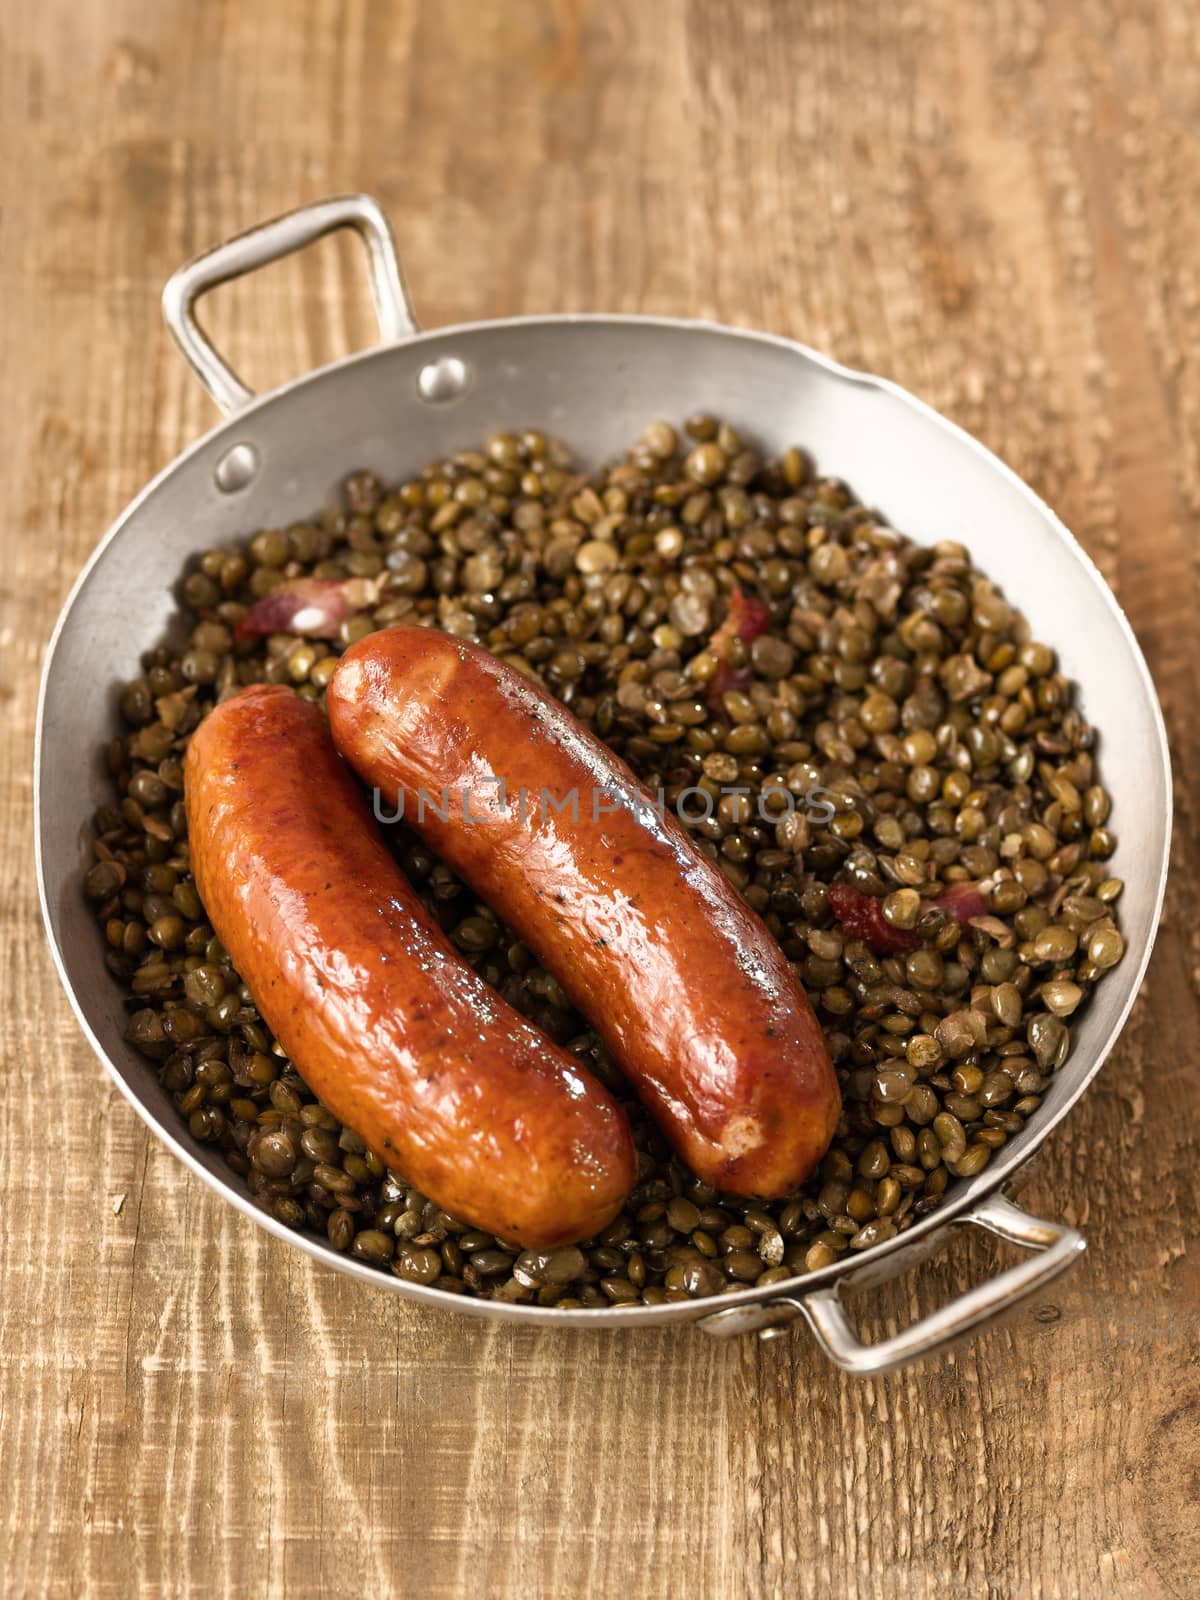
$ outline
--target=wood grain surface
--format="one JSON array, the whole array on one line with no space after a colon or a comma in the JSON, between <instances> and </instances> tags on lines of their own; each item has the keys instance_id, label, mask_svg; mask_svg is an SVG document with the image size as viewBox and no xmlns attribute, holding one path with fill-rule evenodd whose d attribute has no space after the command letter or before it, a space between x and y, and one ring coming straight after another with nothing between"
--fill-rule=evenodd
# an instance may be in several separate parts
<instances>
[{"instance_id":1,"label":"wood grain surface","mask_svg":"<svg viewBox=\"0 0 1200 1600\"><path fill-rule=\"evenodd\" d=\"M439 0L6 0L0 15L0 606L0 973L6 1022L0 1056L0 1591L6 1596L548 1596L1156 1599L1200 1594L1200 1049L1197 799L1200 768L1200 34L1191 0L735 0ZM354 187L375 193L391 213L425 322L576 308L695 314L789 333L900 381L981 436L1052 501L1098 561L1140 633L1166 704L1177 764L1177 852L1167 920L1143 998L1103 1079L1053 1139L1023 1199L1086 1227L1090 1253L1054 1291L946 1360L866 1384L836 1375L803 1332L768 1346L681 1333L552 1335L421 1313L325 1271L243 1222L160 1148L100 1072L60 993L40 931L31 858L31 751L38 661L67 586L103 529L146 480L214 419L160 327L156 297L171 268L206 245L301 201ZM330 242L217 298L211 325L252 382L268 385L372 338L360 262ZM878 1290L859 1312L879 1336L964 1288L994 1257L958 1243L929 1273Z\"/></svg>"}]
</instances>

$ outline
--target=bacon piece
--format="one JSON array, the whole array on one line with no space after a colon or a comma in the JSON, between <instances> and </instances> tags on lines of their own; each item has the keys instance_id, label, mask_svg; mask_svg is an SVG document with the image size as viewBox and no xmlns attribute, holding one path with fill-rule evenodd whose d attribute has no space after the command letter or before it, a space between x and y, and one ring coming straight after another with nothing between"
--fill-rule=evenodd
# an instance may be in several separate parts
<instances>
[{"instance_id":1,"label":"bacon piece","mask_svg":"<svg viewBox=\"0 0 1200 1600\"><path fill-rule=\"evenodd\" d=\"M720 664L708 686L709 699L715 701L725 692L731 690L744 691L752 681L749 669L732 667L727 660L728 646L736 638L749 643L767 632L770 624L770 611L765 602L744 593L739 586L734 586L726 616L710 637L708 650L718 658Z\"/></svg>"},{"instance_id":2,"label":"bacon piece","mask_svg":"<svg viewBox=\"0 0 1200 1600\"><path fill-rule=\"evenodd\" d=\"M916 931L895 928L885 920L882 909L882 900L865 894L848 884L840 883L831 886L828 892L829 903L836 917L848 934L863 941L879 954L893 954L909 952L921 946L922 938ZM988 914L987 898L977 883L964 882L950 885L929 905L966 928L975 920Z\"/></svg>"},{"instance_id":3,"label":"bacon piece","mask_svg":"<svg viewBox=\"0 0 1200 1600\"><path fill-rule=\"evenodd\" d=\"M835 916L849 935L861 940L878 953L889 954L909 952L921 946L922 940L916 932L892 927L883 916L881 900L867 895L845 883L831 885L827 897Z\"/></svg>"}]
</instances>

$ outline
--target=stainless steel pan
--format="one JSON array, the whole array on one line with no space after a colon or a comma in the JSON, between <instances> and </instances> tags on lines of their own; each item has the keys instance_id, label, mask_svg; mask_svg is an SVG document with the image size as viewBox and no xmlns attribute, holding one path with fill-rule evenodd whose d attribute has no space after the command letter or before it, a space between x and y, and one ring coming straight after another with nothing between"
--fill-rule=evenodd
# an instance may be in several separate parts
<instances>
[{"instance_id":1,"label":"stainless steel pan","mask_svg":"<svg viewBox=\"0 0 1200 1600\"><path fill-rule=\"evenodd\" d=\"M691 321L631 316L553 316L505 319L419 332L384 215L371 199L354 195L309 206L244 234L177 271L163 294L167 325L226 419L150 483L106 534L69 596L47 651L38 718L36 768L37 859L44 918L62 980L86 1035L125 1096L176 1156L249 1218L315 1259L430 1307L554 1326L641 1326L696 1321L710 1334L775 1333L802 1316L830 1358L853 1373L878 1373L931 1352L1046 1284L1085 1248L1076 1229L1026 1215L1004 1193L1097 1074L1130 1011L1152 949L1167 871L1171 810L1170 756L1148 667L1126 620L1095 567L1046 505L978 442L891 383L847 369L787 339ZM1119 835L1127 958L1100 986L1074 1031L1074 1049L1032 1120L978 1177L952 1185L941 1208L886 1244L795 1281L706 1301L629 1309L561 1311L453 1297L387 1276L335 1252L320 1238L295 1234L258 1210L214 1150L186 1141L176 1110L143 1059L124 1041L122 995L104 968L97 931L81 895L88 815L109 796L98 747L115 722L114 683L137 673L140 654L173 626L172 588L189 554L268 525L285 525L323 506L347 470L365 466L392 480L497 428L536 423L599 460L620 451L651 418L676 418L705 406L737 419L770 451L801 442L901 529L924 541L958 538L1060 653L1064 669L1083 684L1087 716L1102 730L1104 771ZM272 262L343 226L357 230L367 248L382 343L258 398L236 376L194 319L195 300L221 283ZM977 1225L1028 1249L1032 1255L894 1338L868 1346L858 1339L840 1299L845 1285L873 1283L919 1261L952 1226Z\"/></svg>"}]
</instances>

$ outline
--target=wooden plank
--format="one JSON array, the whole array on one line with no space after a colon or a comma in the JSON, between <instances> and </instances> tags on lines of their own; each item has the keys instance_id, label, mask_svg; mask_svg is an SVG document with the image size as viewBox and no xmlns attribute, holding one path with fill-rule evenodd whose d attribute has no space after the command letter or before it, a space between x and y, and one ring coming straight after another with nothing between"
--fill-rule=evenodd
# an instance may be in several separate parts
<instances>
[{"instance_id":1,"label":"wooden plank","mask_svg":"<svg viewBox=\"0 0 1200 1600\"><path fill-rule=\"evenodd\" d=\"M1200 514L1200 64L1187 0L1091 0L1069 7L702 0L446 4L241 0L164 7L140 0L14 0L0 25L0 366L7 396L0 450L7 505L0 584L0 974L8 1021L1 1050L0 1589L14 1595L538 1595L970 1597L1191 1596L1200 1574L1200 1274L1196 1253L1200 935L1190 898L1199 866L1200 674L1197 519ZM698 314L790 333L899 379L984 438L1057 505L1113 582L1149 652L1172 725L1180 814L1169 914L1146 992L1104 1080L1052 1140L1027 1200L1087 1227L1090 1255L1053 1293L942 1363L863 1385L834 1375L802 1334L770 1346L713 1344L699 1335L548 1335L423 1314L323 1272L233 1217L152 1141L98 1071L60 995L40 933L31 864L29 763L38 659L59 603L89 548L123 503L213 417L157 322L160 283L187 254L301 200L350 187L373 191L391 211L425 321L583 307ZM354 251L332 243L218 297L210 321L251 381L265 386L372 337ZM929 1309L996 1259L980 1244L876 1295L862 1317L877 1334Z\"/></svg>"}]
</instances>

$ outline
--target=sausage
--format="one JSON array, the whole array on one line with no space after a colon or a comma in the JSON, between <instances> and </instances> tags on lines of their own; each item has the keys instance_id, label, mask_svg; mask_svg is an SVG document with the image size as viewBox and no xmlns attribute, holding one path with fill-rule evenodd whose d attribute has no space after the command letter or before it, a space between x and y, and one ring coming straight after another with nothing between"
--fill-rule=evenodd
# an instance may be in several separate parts
<instances>
[{"instance_id":1,"label":"sausage","mask_svg":"<svg viewBox=\"0 0 1200 1600\"><path fill-rule=\"evenodd\" d=\"M812 1171L828 1147L840 1114L840 1094L823 1035L796 975L767 928L669 813L658 814L630 770L549 694L480 648L427 628L399 626L367 636L344 655L326 692L330 726L339 749L389 808L403 803L407 821L528 944L593 1026L687 1166L705 1182L732 1193L769 1197L787 1195ZM627 801L615 809L599 796L616 792Z\"/></svg>"},{"instance_id":2,"label":"sausage","mask_svg":"<svg viewBox=\"0 0 1200 1600\"><path fill-rule=\"evenodd\" d=\"M590 1236L614 1218L636 1177L636 1156L626 1115L604 1087L503 1000L461 957L425 910L383 842L353 775L336 753L322 712L286 687L254 686L217 705L192 736L186 760L185 789L192 868L207 914L270 1028L312 1090L385 1161L448 1212L524 1246L550 1247Z\"/></svg>"}]
</instances>

